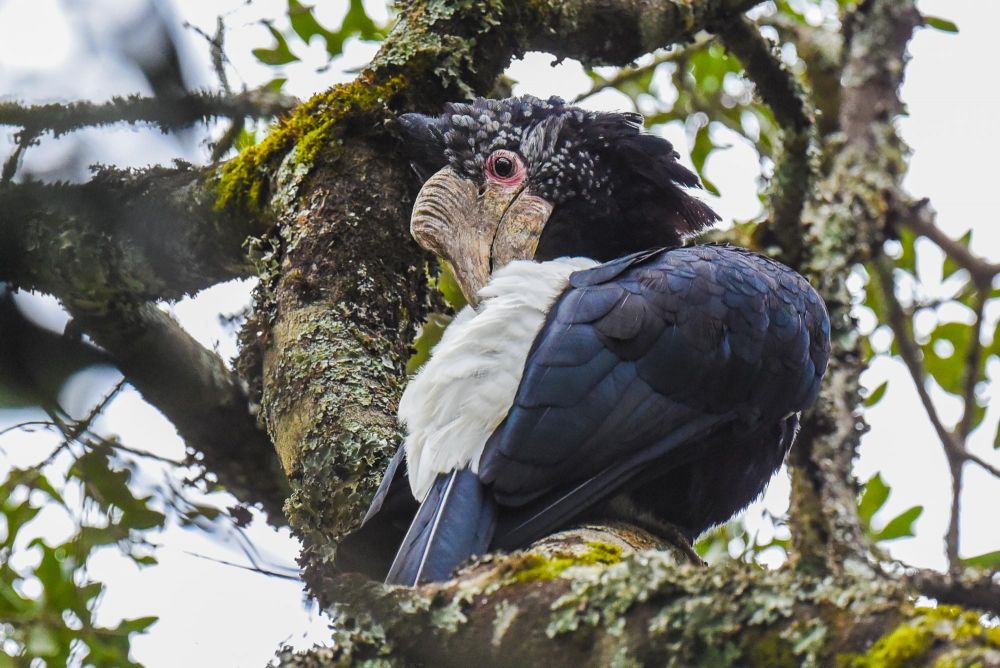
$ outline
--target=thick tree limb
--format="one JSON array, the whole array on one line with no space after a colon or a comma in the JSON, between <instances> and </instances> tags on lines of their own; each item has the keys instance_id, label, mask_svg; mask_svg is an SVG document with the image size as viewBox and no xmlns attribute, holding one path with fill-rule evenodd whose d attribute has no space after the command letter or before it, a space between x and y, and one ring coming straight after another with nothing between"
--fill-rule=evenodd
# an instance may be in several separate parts
<instances>
[{"instance_id":1,"label":"thick tree limb","mask_svg":"<svg viewBox=\"0 0 1000 668\"><path fill-rule=\"evenodd\" d=\"M524 50L541 50L563 57L579 59L587 65L624 65L640 56L675 43L691 42L699 31L728 20L758 4L758 0L701 0L689 1L667 0L581 0L573 2L538 2L524 3L529 7L521 21L525 35L521 45Z\"/></svg>"},{"instance_id":2,"label":"thick tree limb","mask_svg":"<svg viewBox=\"0 0 1000 668\"><path fill-rule=\"evenodd\" d=\"M31 182L0 187L0 278L19 287L54 294L69 303L101 304L112 301L117 293L126 293L135 298L173 300L231 278L250 275L253 269L243 246L248 235L262 233L265 224L256 218L231 216L215 210L215 194L211 187L214 171L181 165L174 169L154 168L139 171L99 168L87 184L46 184Z\"/></svg>"},{"instance_id":3,"label":"thick tree limb","mask_svg":"<svg viewBox=\"0 0 1000 668\"><path fill-rule=\"evenodd\" d=\"M649 538L590 527L555 535L524 552L494 556L463 569L454 580L417 589L387 588L353 578L341 580L337 603L330 610L336 632L332 646L298 654L290 650L279 653L277 665L305 667L371 665L386 661L398 665L461 666L522 666L535 665L584 667L669 665L678 666L894 665L879 658L902 655L893 642L895 634L920 641L905 647L905 665L930 665L946 656L960 665L992 665L1000 653L979 613L951 607L914 609L909 602L913 591L891 580L843 580L806 576L789 568L772 571L733 561L712 568L679 564L670 553L648 550Z\"/></svg>"},{"instance_id":4,"label":"thick tree limb","mask_svg":"<svg viewBox=\"0 0 1000 668\"><path fill-rule=\"evenodd\" d=\"M251 274L251 264L241 245L253 228L248 222L240 224L214 211L213 192L203 184L210 172L182 166L171 171L157 168L136 173L101 169L90 183L80 185L27 183L0 187L0 278L18 287L55 294L76 318L75 325L106 349L129 382L173 423L190 448L197 450L202 464L243 503L262 503L272 521L282 522L281 504L287 493L287 484L267 435L258 427L242 384L214 353L203 348L167 316L145 300L175 299L232 277Z\"/></svg>"},{"instance_id":5,"label":"thick tree limb","mask_svg":"<svg viewBox=\"0 0 1000 668\"><path fill-rule=\"evenodd\" d=\"M920 570L909 575L908 580L917 591L942 603L966 606L996 615L1000 615L1000 584L994 574L982 572L967 572L959 575L947 574L929 570Z\"/></svg>"}]
</instances>

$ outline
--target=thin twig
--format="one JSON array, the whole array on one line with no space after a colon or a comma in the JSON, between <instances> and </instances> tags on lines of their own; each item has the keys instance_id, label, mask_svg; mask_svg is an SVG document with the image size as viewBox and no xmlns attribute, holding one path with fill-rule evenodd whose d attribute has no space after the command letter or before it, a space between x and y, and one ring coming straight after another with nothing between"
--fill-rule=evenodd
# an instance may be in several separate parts
<instances>
[{"instance_id":1,"label":"thin twig","mask_svg":"<svg viewBox=\"0 0 1000 668\"><path fill-rule=\"evenodd\" d=\"M0 173L0 186L6 185L13 179L24 153L28 147L37 142L37 134L26 131L22 131L17 138L15 149L5 162Z\"/></svg>"},{"instance_id":2,"label":"thin twig","mask_svg":"<svg viewBox=\"0 0 1000 668\"><path fill-rule=\"evenodd\" d=\"M935 225L933 212L929 205L928 200L924 199L917 202L911 211L911 215L901 217L901 222L918 235L926 238L938 245L945 254L961 267L968 271L977 287L983 291L989 290L993 280L1000 272L1000 263L994 263L975 255L964 245L958 241L951 238Z\"/></svg>"},{"instance_id":3,"label":"thin twig","mask_svg":"<svg viewBox=\"0 0 1000 668\"><path fill-rule=\"evenodd\" d=\"M198 26L185 22L182 27L192 30L206 41L210 49L212 65L223 91L227 94L231 94L231 89L225 69L225 65L229 60L224 51L225 27L223 16L217 16L215 34L210 36Z\"/></svg>"},{"instance_id":4,"label":"thin twig","mask_svg":"<svg viewBox=\"0 0 1000 668\"><path fill-rule=\"evenodd\" d=\"M906 315L894 291L895 283L890 262L886 257L878 257L872 263L875 270L875 276L888 311L888 323L895 337L900 352L900 356L908 370L917 390L921 403L945 449L949 451L954 449L952 434L941 419L926 386L926 373L924 369L920 352L913 338Z\"/></svg>"},{"instance_id":5,"label":"thin twig","mask_svg":"<svg viewBox=\"0 0 1000 668\"><path fill-rule=\"evenodd\" d=\"M36 136L43 132L50 132L57 136L83 128L122 123L150 123L166 132L218 117L270 117L289 111L297 102L295 98L264 88L232 95L204 92L196 92L170 99L137 96L117 97L105 103L75 102L71 104L57 103L31 106L12 101L0 102L0 125L24 127L27 134Z\"/></svg>"},{"instance_id":6,"label":"thin twig","mask_svg":"<svg viewBox=\"0 0 1000 668\"><path fill-rule=\"evenodd\" d=\"M963 484L963 475L964 469L962 460L955 456L955 451L946 449L946 455L952 482L951 489L952 493L948 527L945 538L946 553L950 573L955 574L959 572L962 567L959 554L960 536L961 491Z\"/></svg>"},{"instance_id":7,"label":"thin twig","mask_svg":"<svg viewBox=\"0 0 1000 668\"><path fill-rule=\"evenodd\" d=\"M572 103L577 104L607 89L615 88L640 78L665 63L674 61L702 50L714 41L714 37L701 39L686 47L676 47L669 51L663 52L655 55L651 62L641 66L621 68L614 76L594 83L591 89L582 93L573 99Z\"/></svg>"},{"instance_id":8,"label":"thin twig","mask_svg":"<svg viewBox=\"0 0 1000 668\"><path fill-rule=\"evenodd\" d=\"M983 290L977 290L973 311L974 315L966 357L963 384L963 399L964 403L963 414L956 431L959 442L965 443L972 427L978 403L975 394L975 388L979 381L979 374L982 355L982 346L981 333L985 304L987 300L987 292Z\"/></svg>"},{"instance_id":9,"label":"thin twig","mask_svg":"<svg viewBox=\"0 0 1000 668\"><path fill-rule=\"evenodd\" d=\"M966 451L965 455L965 459L981 467L996 477L1000 478L1000 468L997 467L987 462L977 455Z\"/></svg>"},{"instance_id":10,"label":"thin twig","mask_svg":"<svg viewBox=\"0 0 1000 668\"><path fill-rule=\"evenodd\" d=\"M890 261L883 255L872 261L875 271L875 277L888 311L888 323L894 334L901 357L911 376L923 407L942 444L950 470L952 495L949 524L945 539L946 552L950 571L955 572L960 569L959 546L960 539L959 526L963 463L966 454L963 445L943 423L926 386L926 374L920 353L913 338L908 321L901 305L895 294L893 270Z\"/></svg>"},{"instance_id":11,"label":"thin twig","mask_svg":"<svg viewBox=\"0 0 1000 668\"><path fill-rule=\"evenodd\" d=\"M21 422L0 430L0 437L4 436L10 433L27 429L29 427L43 427L46 429L57 427L52 422L41 420L33 420L29 421Z\"/></svg>"},{"instance_id":12,"label":"thin twig","mask_svg":"<svg viewBox=\"0 0 1000 668\"><path fill-rule=\"evenodd\" d=\"M234 567L267 576L282 579L298 582L301 582L301 578L297 576L278 572L265 569L256 565L250 566L217 558L199 554L187 550L183 550L185 554L194 557L222 565Z\"/></svg>"},{"instance_id":13,"label":"thin twig","mask_svg":"<svg viewBox=\"0 0 1000 668\"><path fill-rule=\"evenodd\" d=\"M146 451L133 448L126 446L119 442L101 438L102 443L115 450L125 452L135 456L149 459L177 467L183 467L187 465L186 461L176 460Z\"/></svg>"},{"instance_id":14,"label":"thin twig","mask_svg":"<svg viewBox=\"0 0 1000 668\"><path fill-rule=\"evenodd\" d=\"M804 90L794 75L783 62L776 45L764 37L753 23L744 17L719 23L716 29L727 49L739 58L761 99L772 111L782 130L782 149L772 182L770 197L771 225L784 253L784 260L796 267L800 263L804 249L801 216L816 170L810 155L816 143L812 109Z\"/></svg>"}]
</instances>

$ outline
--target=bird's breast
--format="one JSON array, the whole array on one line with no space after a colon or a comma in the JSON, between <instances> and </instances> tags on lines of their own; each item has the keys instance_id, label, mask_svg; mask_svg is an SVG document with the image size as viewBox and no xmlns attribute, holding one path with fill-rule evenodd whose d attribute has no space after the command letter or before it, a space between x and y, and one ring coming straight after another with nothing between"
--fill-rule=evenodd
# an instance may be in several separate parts
<instances>
[{"instance_id":1,"label":"bird's breast","mask_svg":"<svg viewBox=\"0 0 1000 668\"><path fill-rule=\"evenodd\" d=\"M475 472L486 441L509 411L520 381L527 356L552 304L567 286L570 273L595 266L598 262L585 258L561 258L545 262L515 261L496 271L479 294L481 301L477 308L465 307L449 325L428 361L407 386L400 401L398 416L406 431L405 445L411 489L418 500L423 500L438 474L471 465Z\"/></svg>"}]
</instances>

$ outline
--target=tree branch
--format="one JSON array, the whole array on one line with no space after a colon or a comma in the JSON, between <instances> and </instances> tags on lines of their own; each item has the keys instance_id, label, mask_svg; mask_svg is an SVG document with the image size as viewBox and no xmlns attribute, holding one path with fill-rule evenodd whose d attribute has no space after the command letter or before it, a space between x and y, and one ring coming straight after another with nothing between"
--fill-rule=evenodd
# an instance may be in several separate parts
<instances>
[{"instance_id":1,"label":"tree branch","mask_svg":"<svg viewBox=\"0 0 1000 668\"><path fill-rule=\"evenodd\" d=\"M810 106L805 93L793 74L784 64L776 46L766 39L754 24L744 17L735 20L723 21L715 28L726 46L742 62L760 97L771 109L782 131L782 152L776 159L777 166L771 183L769 224L777 240L784 261L796 268L800 264L804 237L802 227L802 210L810 194L816 167L811 154L815 149L815 131Z\"/></svg>"},{"instance_id":2,"label":"tree branch","mask_svg":"<svg viewBox=\"0 0 1000 668\"><path fill-rule=\"evenodd\" d=\"M817 406L805 416L800 437L789 458L793 467L793 493L790 520L795 558L801 566L840 573L848 562L862 567L869 557L868 543L856 511L857 486L851 470L864 425L858 409L861 403L859 378L864 366L851 313L852 299L846 281L855 265L866 261L884 240L888 214L905 198L900 182L906 170L906 150L892 123L902 108L897 92L905 70L907 43L922 19L911 1L872 0L862 3L847 20L842 100L839 112L843 138L825 146L825 174L803 214L806 230L802 270L825 299L831 320L832 357Z\"/></svg>"},{"instance_id":3,"label":"tree branch","mask_svg":"<svg viewBox=\"0 0 1000 668\"><path fill-rule=\"evenodd\" d=\"M915 203L909 215L900 217L900 221L919 236L923 236L934 243L957 264L968 271L976 287L981 291L989 291L994 278L1000 273L1000 263L993 263L972 253L968 247L948 236L936 226L933 212L926 198Z\"/></svg>"},{"instance_id":4,"label":"tree branch","mask_svg":"<svg viewBox=\"0 0 1000 668\"><path fill-rule=\"evenodd\" d=\"M824 665L881 665L868 654L895 635L920 638L905 656L914 665L932 665L938 656L962 656L964 666L996 655L978 613L961 609L912 608L909 588L886 580L855 581L805 576L789 568L768 571L735 561L708 568L679 564L674 557L595 526L560 533L522 552L494 556L471 564L450 581L413 589L384 587L347 577L340 582L336 604L329 610L336 633L331 646L300 653L283 649L276 663L283 668L391 664L441 666L567 666L583 668L619 665L738 666Z\"/></svg>"},{"instance_id":5,"label":"tree branch","mask_svg":"<svg viewBox=\"0 0 1000 668\"><path fill-rule=\"evenodd\" d=\"M541 50L563 57L580 59L585 65L624 65L641 56L672 44L690 42L700 30L727 21L758 4L761 0L698 0L692 1L658 0L581 0L574 2L550 2L528 3L529 8L519 22L525 35L521 45L522 50Z\"/></svg>"},{"instance_id":6,"label":"tree branch","mask_svg":"<svg viewBox=\"0 0 1000 668\"><path fill-rule=\"evenodd\" d=\"M978 291L974 311L974 317L965 364L963 388L963 415L954 430L949 429L943 422L927 388L927 375L921 353L913 337L909 319L895 294L892 263L882 255L872 262L881 297L886 305L888 316L887 322L894 335L899 354L911 377L923 407L941 443L949 465L952 496L949 523L945 539L950 571L956 574L962 567L960 556L960 498L963 476L963 465L967 460L975 463L1000 478L1000 470L968 451L967 442L976 410L975 386L978 382L982 352L981 329L986 293Z\"/></svg>"},{"instance_id":7,"label":"tree branch","mask_svg":"<svg viewBox=\"0 0 1000 668\"><path fill-rule=\"evenodd\" d=\"M26 105L12 101L0 102L0 125L20 126L28 134L37 135L44 131L58 136L87 127L97 127L120 123L149 123L166 132L179 129L218 117L241 118L248 117L267 118L289 111L297 102L294 98L265 89L259 89L235 94L225 94L206 92L194 92L175 98L131 96L114 98L104 103L81 102Z\"/></svg>"},{"instance_id":8,"label":"tree branch","mask_svg":"<svg viewBox=\"0 0 1000 668\"><path fill-rule=\"evenodd\" d=\"M873 264L881 295L887 306L889 326L893 332L900 356L908 370L913 381L922 405L940 440L949 466L952 493L948 528L945 537L946 553L951 571L955 572L960 568L959 543L960 494L962 486L963 441L943 424L927 388L926 373L920 351L913 338L909 320L895 294L895 282L892 265L883 255L874 259Z\"/></svg>"},{"instance_id":9,"label":"tree branch","mask_svg":"<svg viewBox=\"0 0 1000 668\"><path fill-rule=\"evenodd\" d=\"M175 299L232 278L250 275L253 269L243 247L246 236L262 233L268 224L259 218L233 216L215 209L216 195L212 188L213 171L181 164L176 169L152 168L140 171L99 168L90 182L83 184L46 184L35 182L5 185L0 191L0 278L19 287L53 294L70 304L80 301L88 305L112 302L119 293L150 299Z\"/></svg>"},{"instance_id":10,"label":"tree branch","mask_svg":"<svg viewBox=\"0 0 1000 668\"><path fill-rule=\"evenodd\" d=\"M199 462L218 477L220 483L243 503L261 502L272 522L282 523L281 506L287 494L287 483L270 440L258 426L242 384L217 355L201 346L168 315L151 304L116 303L103 308L97 314L75 309L73 325L85 331L110 354L128 381L155 407L171 421L187 445L200 453Z\"/></svg>"},{"instance_id":11,"label":"tree branch","mask_svg":"<svg viewBox=\"0 0 1000 668\"><path fill-rule=\"evenodd\" d=\"M927 596L935 599L940 603L966 606L996 615L1000 615L1000 584L994 578L994 574L973 571L957 575L928 570L920 570L906 576L913 588Z\"/></svg>"},{"instance_id":12,"label":"tree branch","mask_svg":"<svg viewBox=\"0 0 1000 668\"><path fill-rule=\"evenodd\" d=\"M714 40L710 38L697 41L688 46L676 48L672 50L656 54L650 62L642 66L622 68L609 79L603 79L596 81L588 91L580 94L572 100L572 104L577 104L607 89L616 89L623 85L641 78L658 68L662 64L675 61L681 56L686 57L707 47Z\"/></svg>"},{"instance_id":13,"label":"tree branch","mask_svg":"<svg viewBox=\"0 0 1000 668\"><path fill-rule=\"evenodd\" d=\"M940 417L927 388L926 373L923 365L921 352L913 338L909 319L895 294L895 282L892 265L883 255L872 261L881 297L886 305L888 316L887 323L892 331L902 359L913 381L922 405L934 429L946 451L955 450L955 445L951 431L946 427Z\"/></svg>"}]
</instances>

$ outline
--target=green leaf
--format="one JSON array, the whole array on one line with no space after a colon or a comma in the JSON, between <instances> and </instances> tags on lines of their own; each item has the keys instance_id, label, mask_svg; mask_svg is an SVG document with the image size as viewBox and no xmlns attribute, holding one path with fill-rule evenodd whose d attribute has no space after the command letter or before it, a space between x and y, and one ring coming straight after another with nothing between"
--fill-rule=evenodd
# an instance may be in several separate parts
<instances>
[{"instance_id":1,"label":"green leaf","mask_svg":"<svg viewBox=\"0 0 1000 668\"><path fill-rule=\"evenodd\" d=\"M279 93L287 81L287 77L277 77L270 80L270 81L263 85L263 89L276 93Z\"/></svg>"},{"instance_id":2,"label":"green leaf","mask_svg":"<svg viewBox=\"0 0 1000 668\"><path fill-rule=\"evenodd\" d=\"M963 388L967 351L972 332L971 326L960 322L948 322L939 324L931 333L929 341L921 346L925 367L929 373L945 391L954 394L962 394ZM935 351L934 344L942 340L950 343L953 349L953 353L947 357L942 357ZM981 367L985 360L981 359Z\"/></svg>"},{"instance_id":3,"label":"green leaf","mask_svg":"<svg viewBox=\"0 0 1000 668\"><path fill-rule=\"evenodd\" d=\"M350 0L350 5L341 27L341 32L345 37L352 34L358 34L362 39L367 40L378 39L384 37L383 33L367 14L364 7L363 0Z\"/></svg>"},{"instance_id":4,"label":"green leaf","mask_svg":"<svg viewBox=\"0 0 1000 668\"><path fill-rule=\"evenodd\" d=\"M7 547L12 546L20 529L34 518L41 510L32 506L26 501L16 505L11 505L6 501L2 507L2 514L6 521L6 534L4 540L0 545Z\"/></svg>"},{"instance_id":5,"label":"green leaf","mask_svg":"<svg viewBox=\"0 0 1000 668\"><path fill-rule=\"evenodd\" d=\"M433 348L440 340L446 327L451 322L451 317L443 314L431 313L425 320L413 342L415 351L407 362L407 373L411 375L415 374L429 358Z\"/></svg>"},{"instance_id":6,"label":"green leaf","mask_svg":"<svg viewBox=\"0 0 1000 668\"><path fill-rule=\"evenodd\" d=\"M991 570L1000 569L1000 551L994 551L972 557L961 559L961 561L965 566L973 568L981 568Z\"/></svg>"},{"instance_id":7,"label":"green leaf","mask_svg":"<svg viewBox=\"0 0 1000 668\"><path fill-rule=\"evenodd\" d=\"M459 284L455 276L452 266L446 261L439 259L439 272L437 282L437 286L449 306L457 311L464 307L467 302Z\"/></svg>"},{"instance_id":8,"label":"green leaf","mask_svg":"<svg viewBox=\"0 0 1000 668\"><path fill-rule=\"evenodd\" d=\"M141 633L158 621L158 617L154 616L147 616L138 618L122 620L114 631L132 633Z\"/></svg>"},{"instance_id":9,"label":"green leaf","mask_svg":"<svg viewBox=\"0 0 1000 668\"><path fill-rule=\"evenodd\" d=\"M940 31L948 33L958 33L959 31L957 24L950 20L940 17L924 15L924 21L925 25Z\"/></svg>"},{"instance_id":10,"label":"green leaf","mask_svg":"<svg viewBox=\"0 0 1000 668\"><path fill-rule=\"evenodd\" d=\"M993 445L994 449L1000 449L1000 424L998 424L997 430L994 439Z\"/></svg>"},{"instance_id":11,"label":"green leaf","mask_svg":"<svg viewBox=\"0 0 1000 668\"><path fill-rule=\"evenodd\" d=\"M885 381L878 386L873 390L864 398L863 405L866 407L871 407L877 404L885 395L888 381Z\"/></svg>"},{"instance_id":12,"label":"green leaf","mask_svg":"<svg viewBox=\"0 0 1000 668\"><path fill-rule=\"evenodd\" d=\"M28 636L26 645L26 649L29 656L44 657L51 657L59 654L60 645L56 636L52 629L43 624L33 624L28 631Z\"/></svg>"},{"instance_id":13,"label":"green leaf","mask_svg":"<svg viewBox=\"0 0 1000 668\"><path fill-rule=\"evenodd\" d=\"M276 45L270 49L263 48L253 49L252 53L258 60L268 65L276 66L291 63L300 59L292 53L284 36L271 25L265 24L268 29L276 41Z\"/></svg>"},{"instance_id":14,"label":"green leaf","mask_svg":"<svg viewBox=\"0 0 1000 668\"><path fill-rule=\"evenodd\" d=\"M705 177L703 171L705 162L710 154L717 148L710 138L709 134L708 125L700 127L695 136L694 144L691 149L691 159L700 178L706 189L718 196L720 193L713 183Z\"/></svg>"},{"instance_id":15,"label":"green leaf","mask_svg":"<svg viewBox=\"0 0 1000 668\"><path fill-rule=\"evenodd\" d=\"M923 512L923 506L919 505L910 508L888 522L883 529L872 534L872 540L879 542L914 536L913 524Z\"/></svg>"},{"instance_id":16,"label":"green leaf","mask_svg":"<svg viewBox=\"0 0 1000 668\"><path fill-rule=\"evenodd\" d=\"M254 129L244 127L240 132L233 145L240 152L252 146L256 145L257 141L256 131Z\"/></svg>"},{"instance_id":17,"label":"green leaf","mask_svg":"<svg viewBox=\"0 0 1000 668\"><path fill-rule=\"evenodd\" d=\"M107 450L99 449L94 449L79 457L70 471L70 475L79 479L84 483L86 495L94 500L105 510L112 504L125 511L136 504L136 500L129 489L127 483L131 474L125 469L112 469Z\"/></svg>"},{"instance_id":18,"label":"green leaf","mask_svg":"<svg viewBox=\"0 0 1000 668\"><path fill-rule=\"evenodd\" d=\"M942 275L943 279L947 279L949 277L961 268L952 258L950 255L945 255L943 266ZM962 237L956 241L967 248L968 248L971 242L972 231L970 228Z\"/></svg>"},{"instance_id":19,"label":"green leaf","mask_svg":"<svg viewBox=\"0 0 1000 668\"><path fill-rule=\"evenodd\" d=\"M883 507L890 493L890 488L882 479L880 473L876 473L873 477L868 480L865 484L859 504L858 508L859 516L867 526L876 512Z\"/></svg>"},{"instance_id":20,"label":"green leaf","mask_svg":"<svg viewBox=\"0 0 1000 668\"><path fill-rule=\"evenodd\" d=\"M123 516L121 524L126 527L137 530L147 530L163 526L165 522L165 515L159 511L153 510L147 507L136 507L126 510Z\"/></svg>"},{"instance_id":21,"label":"green leaf","mask_svg":"<svg viewBox=\"0 0 1000 668\"><path fill-rule=\"evenodd\" d=\"M303 5L297 0L289 0L288 5L288 14L291 25L296 34L297 34L307 45L313 36L320 35L329 43L331 37L336 38L336 35L325 28L317 21L313 14L313 7Z\"/></svg>"}]
</instances>

